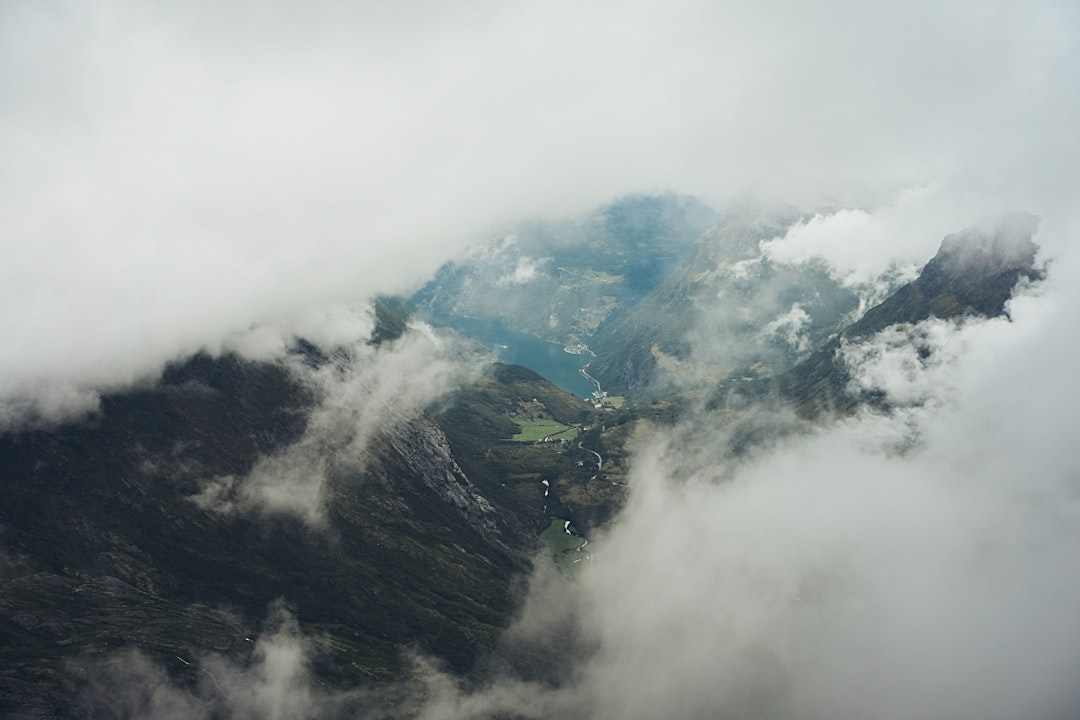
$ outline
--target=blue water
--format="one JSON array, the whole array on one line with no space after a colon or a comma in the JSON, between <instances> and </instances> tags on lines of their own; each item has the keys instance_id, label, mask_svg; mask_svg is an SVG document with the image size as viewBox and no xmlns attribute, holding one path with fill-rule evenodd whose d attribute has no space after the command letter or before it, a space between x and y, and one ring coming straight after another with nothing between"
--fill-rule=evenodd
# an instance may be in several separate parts
<instances>
[{"instance_id":1,"label":"blue water","mask_svg":"<svg viewBox=\"0 0 1080 720\"><path fill-rule=\"evenodd\" d=\"M596 387L581 374L579 369L593 358L589 355L576 355L565 352L562 345L545 341L533 336L511 330L496 321L482 320L443 316L437 319L438 323L448 326L486 345L495 352L501 362L524 366L541 375L560 388L579 397L588 398Z\"/></svg>"}]
</instances>

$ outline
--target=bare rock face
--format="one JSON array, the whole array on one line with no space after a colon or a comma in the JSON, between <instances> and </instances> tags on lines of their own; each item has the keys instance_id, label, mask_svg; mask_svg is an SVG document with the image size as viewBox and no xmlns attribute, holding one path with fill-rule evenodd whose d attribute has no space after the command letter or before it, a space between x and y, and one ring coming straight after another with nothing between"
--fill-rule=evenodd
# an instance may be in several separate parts
<instances>
[{"instance_id":1,"label":"bare rock face","mask_svg":"<svg viewBox=\"0 0 1080 720\"><path fill-rule=\"evenodd\" d=\"M443 431L425 414L419 414L392 433L389 438L391 444L417 475L421 477L426 486L436 493L462 516L480 533L488 537L495 535L499 532L494 519L496 512L494 507L473 485L453 457L449 443Z\"/></svg>"}]
</instances>

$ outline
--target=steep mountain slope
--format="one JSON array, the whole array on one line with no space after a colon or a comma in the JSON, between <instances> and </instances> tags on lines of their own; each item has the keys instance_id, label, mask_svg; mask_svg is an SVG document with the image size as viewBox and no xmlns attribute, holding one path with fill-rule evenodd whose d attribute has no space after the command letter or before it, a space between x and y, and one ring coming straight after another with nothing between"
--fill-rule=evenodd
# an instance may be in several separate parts
<instances>
[{"instance_id":1,"label":"steep mountain slope","mask_svg":"<svg viewBox=\"0 0 1080 720\"><path fill-rule=\"evenodd\" d=\"M841 286L821 264L786 265L774 262L762 254L761 243L781 235L801 216L794 208L764 208L754 205L731 208L722 221L696 239L694 256L631 311L614 317L597 330L591 346L599 354L591 370L612 392L657 398L690 380L716 383L734 374L768 376L786 369L809 347L836 330L839 322L859 304L854 292ZM665 378L661 365L673 369Z\"/></svg>"},{"instance_id":2,"label":"steep mountain slope","mask_svg":"<svg viewBox=\"0 0 1080 720\"><path fill-rule=\"evenodd\" d=\"M284 365L199 356L170 368L157 385L105 397L100 414L87 423L0 436L0 541L0 711L66 717L78 715L81 679L119 648L138 648L178 678L195 682L195 659L209 651L244 658L270 607L283 598L317 642L316 675L325 682L346 684L399 677L408 669L402 650L406 645L441 659L455 672L467 672L507 624L519 598L515 578L529 570L539 533L548 523L541 484L508 477L543 473L552 480L584 471L553 448L513 443L512 411L526 396L536 412L578 424L589 419L590 407L530 373L524 379L508 368L496 368L478 379L482 392L465 389L433 415L424 412L387 424L369 442L360 465L340 464L327 478L324 522L316 527L289 513L214 512L198 501L209 477L245 477L264 458L280 457L304 437L316 398L310 386ZM503 445L521 450L505 460L506 478L488 470L484 456ZM326 356L310 345L302 350L309 363L327 362ZM464 414L485 415L489 428L462 422ZM461 410L466 395L473 409ZM542 449L544 463L532 463Z\"/></svg>"},{"instance_id":3,"label":"steep mountain slope","mask_svg":"<svg viewBox=\"0 0 1080 720\"><path fill-rule=\"evenodd\" d=\"M848 391L850 375L838 356L842 343L865 338L894 324L919 322L932 317L948 319L969 315L992 317L1002 315L1017 283L1038 281L1044 274L1035 263L1038 246L1031 240L1038 226L1038 218L1028 213L1014 213L987 227L972 227L944 238L938 251L915 280L904 285L878 305L868 310L861 318L824 344L809 357L777 380L783 395L789 398L801 414L812 417L829 410L847 411L860 402L875 402L874 395L859 396Z\"/></svg>"},{"instance_id":4,"label":"steep mountain slope","mask_svg":"<svg viewBox=\"0 0 1080 720\"><path fill-rule=\"evenodd\" d=\"M567 520L584 534L610 520L625 498L626 486L612 481L623 452L621 444L604 451L607 472L600 479L592 450L603 448L602 430L623 420L615 413L594 414L592 406L571 395L552 392L549 382L527 368L497 364L488 375L456 393L450 406L438 416L455 453L467 474L497 506L530 507L526 514L533 527L547 525L552 517ZM513 419L527 417L534 419L550 418L566 426L581 428L581 432L551 435L548 442L504 442L519 430ZM538 492L543 502L534 503Z\"/></svg>"},{"instance_id":5,"label":"steep mountain slope","mask_svg":"<svg viewBox=\"0 0 1080 720\"><path fill-rule=\"evenodd\" d=\"M704 393L733 412L721 416L734 451L757 442L753 403L786 398L806 418L882 400L873 393L852 393L839 350L897 323L1002 313L1017 282L1037 280L1034 216L1024 214L948 236L917 278L841 330L858 300L821 266L776 264L761 254L760 241L779 235L798 214L732 215L685 247L688 254L662 278L651 276L589 332L599 355L590 368L607 382L642 393L671 389L667 398L600 412L524 368L494 364L433 404L400 411L396 393L361 395L350 400L382 408L359 453L331 431L311 445L322 404L334 400L308 374L351 361L347 349L326 350L301 342L287 362L263 363L200 355L168 368L159 383L104 397L100 414L84 423L0 435L0 711L27 717L85 717L80 693L101 663L124 648L137 648L182 684L199 682L198 657L213 651L243 662L270 609L285 601L317 645L313 671L318 682L346 686L400 679L410 673L403 647L434 656L459 676L473 670L514 616L541 536L580 551L568 528L585 535L609 521L625 500L627 456L636 427L678 424ZM238 483L268 462L286 459L300 446L309 452L283 467L294 476L314 472L325 457L355 452L341 462L326 462L317 515L276 511L297 488L274 487L276 505L244 506ZM372 346L394 348L411 336L394 300L377 302ZM666 216L647 214L630 224L658 234ZM645 233L634 262L648 257Z\"/></svg>"}]
</instances>

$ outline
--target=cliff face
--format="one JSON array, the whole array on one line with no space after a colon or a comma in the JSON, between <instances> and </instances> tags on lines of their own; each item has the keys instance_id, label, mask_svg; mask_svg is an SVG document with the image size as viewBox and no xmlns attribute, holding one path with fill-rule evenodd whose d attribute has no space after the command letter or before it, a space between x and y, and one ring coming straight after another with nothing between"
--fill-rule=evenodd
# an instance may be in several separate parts
<instances>
[{"instance_id":1,"label":"cliff face","mask_svg":"<svg viewBox=\"0 0 1080 720\"><path fill-rule=\"evenodd\" d=\"M405 460L411 470L444 502L458 513L473 529L491 540L500 534L495 521L496 509L473 485L453 457L447 437L439 426L426 414L420 414L389 435L389 441Z\"/></svg>"}]
</instances>

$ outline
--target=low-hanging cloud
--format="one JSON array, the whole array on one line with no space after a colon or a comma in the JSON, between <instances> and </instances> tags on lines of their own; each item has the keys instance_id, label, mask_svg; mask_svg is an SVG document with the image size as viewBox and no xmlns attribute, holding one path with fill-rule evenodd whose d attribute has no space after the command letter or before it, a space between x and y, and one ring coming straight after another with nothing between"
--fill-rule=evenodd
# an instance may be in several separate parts
<instances>
[{"instance_id":1,"label":"low-hanging cloud","mask_svg":"<svg viewBox=\"0 0 1080 720\"><path fill-rule=\"evenodd\" d=\"M327 307L409 288L462 248L528 216L572 214L626 191L665 187L722 200L744 186L772 195L825 197L858 208L908 187L942 186L944 206L974 210L1022 206L1046 217L1076 167L1074 85L1076 8L1058 0L1031 3L919 2L872 9L838 0L811 8L800 3L547 3L535 6L421 2L405 10L371 2L250 6L246 3L15 1L0 8L0 222L0 405L8 426L28 417L49 420L94 407L97 392L153 377L164 363L264 324L287 326Z\"/></svg>"},{"instance_id":2,"label":"low-hanging cloud","mask_svg":"<svg viewBox=\"0 0 1080 720\"><path fill-rule=\"evenodd\" d=\"M846 391L856 395L869 391L882 392L893 407L908 407L929 402L945 404L949 399L942 390L948 387L937 374L953 372L959 356L963 351L964 325L969 322L982 323L1007 322L1002 319L949 321L932 318L915 325L905 324L891 326L866 339L842 342L837 355L853 376Z\"/></svg>"},{"instance_id":3,"label":"low-hanging cloud","mask_svg":"<svg viewBox=\"0 0 1080 720\"><path fill-rule=\"evenodd\" d=\"M1070 2L756 3L544 3L539 5L335 3L308 4L79 2L14 0L0 7L0 406L4 425L94 408L97 392L152 377L165 362L204 347L273 356L327 307L349 307L377 293L408 289L464 246L526 216L571 214L624 191L667 187L722 200L739 188L835 205L771 248L791 263L822 256L853 282L872 277L891 256L925 260L942 235L989 214L1022 207L1044 218L1038 237L1054 262L1045 293L1013 301L1010 320L922 331L942 364L909 362L898 343L850 357L858 382L908 401L894 415L860 415L736 462L722 450L725 419L706 413L638 448L631 501L576 584L559 585L568 618L523 616L538 627L573 628L583 636L557 686L507 671L477 693L432 670L426 718L485 717L494 712L598 717L1047 718L1075 714L1080 602L1076 385L1077 237L1078 9ZM280 696L311 698L297 647L286 642L263 665L227 703L208 684L184 695L154 694L153 715L249 717Z\"/></svg>"},{"instance_id":4,"label":"low-hanging cloud","mask_svg":"<svg viewBox=\"0 0 1080 720\"><path fill-rule=\"evenodd\" d=\"M93 713L105 713L113 717L152 718L156 720L190 720L202 718L229 718L233 720L261 718L286 719L307 717L336 718L366 716L363 708L372 702L360 692L336 692L319 688L312 677L311 663L318 650L318 639L303 634L295 617L285 603L278 601L271 606L263 631L253 642L250 652L228 656L217 654L173 658L194 674L194 681L185 686L170 678L161 663L136 650L120 651L91 666L82 700L83 706Z\"/></svg>"},{"instance_id":5,"label":"low-hanging cloud","mask_svg":"<svg viewBox=\"0 0 1080 720\"><path fill-rule=\"evenodd\" d=\"M291 365L299 380L311 386L317 400L302 437L279 453L261 457L246 476L220 476L204 479L200 492L191 499L203 509L219 513L250 512L293 515L312 527L324 527L332 493L328 483L334 475L361 475L366 467L368 446L378 433L393 434L448 392L468 379L478 365L467 361L472 352L463 341L435 335L430 327L418 322L399 339L376 346L358 342L334 350L330 361L315 369L294 355Z\"/></svg>"},{"instance_id":6,"label":"low-hanging cloud","mask_svg":"<svg viewBox=\"0 0 1080 720\"><path fill-rule=\"evenodd\" d=\"M464 683L418 658L412 683L368 706L374 714L448 720L497 716L627 718L727 716L789 718L1052 718L1072 715L1079 702L1072 674L1080 657L1079 583L1072 571L1080 546L1079 463L1071 449L1079 410L1068 388L1077 339L1059 330L1078 308L1077 292L1051 277L1046 285L1012 299L1009 319L938 321L899 327L844 356L859 388L882 389L895 404L889 412L863 412L810 431L791 433L738 458L725 451L724 435L738 431L729 413L703 412L670 429L650 429L636 439L629 504L616 522L592 543L595 558L572 582L541 561L519 618L481 682ZM202 696L169 688L166 699L183 706ZM900 351L913 339L924 349L916 363ZM150 675L133 681L134 687L159 687Z\"/></svg>"},{"instance_id":7,"label":"low-hanging cloud","mask_svg":"<svg viewBox=\"0 0 1080 720\"><path fill-rule=\"evenodd\" d=\"M546 258L538 259L527 256L522 256L518 258L513 270L497 280L496 284L500 286L509 286L525 284L537 278L542 271L543 265L549 262L551 258Z\"/></svg>"},{"instance_id":8,"label":"low-hanging cloud","mask_svg":"<svg viewBox=\"0 0 1080 720\"><path fill-rule=\"evenodd\" d=\"M595 718L701 717L842 718L882 717L1047 718L1073 715L1080 700L1072 676L1080 654L1080 624L1072 610L1080 599L1080 585L1071 569L1080 550L1079 462L1069 448L1078 413L1075 394L1066 391L1076 339L1058 331L1077 308L1075 291L1066 291L1067 306L1040 293L1015 298L1009 320L930 321L880 338L872 350L844 355L859 386L884 390L895 404L890 412L868 412L784 439L738 460L722 451L731 415L702 414L637 446L629 505L610 531L594 542L595 560L574 582L560 585L566 616L558 622L526 612L521 622L527 626L575 628L583 653L560 657L571 668L558 688L539 686L517 674L503 675L487 693L437 688L427 718L474 718L522 707L524 716L576 715ZM933 361L891 357L914 338Z\"/></svg>"},{"instance_id":9,"label":"low-hanging cloud","mask_svg":"<svg viewBox=\"0 0 1080 720\"><path fill-rule=\"evenodd\" d=\"M792 305L790 310L767 324L764 329L766 335L780 338L792 348L798 352L803 352L809 348L810 342L804 331L805 326L809 323L810 317L798 302Z\"/></svg>"}]
</instances>

